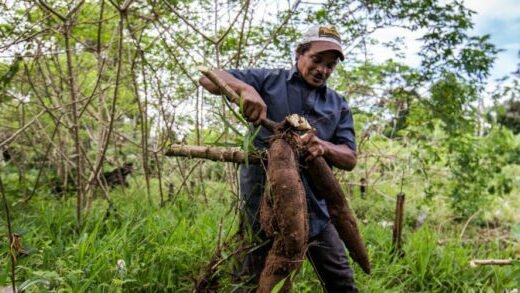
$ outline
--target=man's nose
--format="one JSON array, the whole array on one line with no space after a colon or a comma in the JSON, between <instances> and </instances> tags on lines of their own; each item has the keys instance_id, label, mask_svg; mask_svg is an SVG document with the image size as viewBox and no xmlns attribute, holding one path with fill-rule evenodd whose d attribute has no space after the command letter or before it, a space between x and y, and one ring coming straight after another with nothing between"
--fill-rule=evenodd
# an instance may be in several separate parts
<instances>
[{"instance_id":1,"label":"man's nose","mask_svg":"<svg viewBox=\"0 0 520 293\"><path fill-rule=\"evenodd\" d=\"M324 64L320 64L318 67L319 72L324 75L327 76L331 75L332 69L328 67L328 66Z\"/></svg>"}]
</instances>

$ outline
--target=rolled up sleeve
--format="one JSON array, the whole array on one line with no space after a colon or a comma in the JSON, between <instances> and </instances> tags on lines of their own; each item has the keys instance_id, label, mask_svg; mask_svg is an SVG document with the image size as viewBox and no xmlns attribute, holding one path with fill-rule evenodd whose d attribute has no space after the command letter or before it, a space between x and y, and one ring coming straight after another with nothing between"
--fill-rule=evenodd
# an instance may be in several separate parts
<instances>
[{"instance_id":1,"label":"rolled up sleeve","mask_svg":"<svg viewBox=\"0 0 520 293\"><path fill-rule=\"evenodd\" d=\"M236 78L248 84L254 88L257 92L261 93L264 82L269 72L268 70L264 69L244 69L242 70L234 69L225 70Z\"/></svg>"}]
</instances>

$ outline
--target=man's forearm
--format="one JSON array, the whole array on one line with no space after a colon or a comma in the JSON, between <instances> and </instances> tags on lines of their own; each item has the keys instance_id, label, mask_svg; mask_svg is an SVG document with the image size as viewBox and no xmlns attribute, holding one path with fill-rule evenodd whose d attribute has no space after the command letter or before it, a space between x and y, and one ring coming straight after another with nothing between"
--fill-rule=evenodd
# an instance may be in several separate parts
<instances>
[{"instance_id":1,"label":"man's forearm","mask_svg":"<svg viewBox=\"0 0 520 293\"><path fill-rule=\"evenodd\" d=\"M316 157L321 156L338 168L347 170L351 170L355 167L356 163L356 153L345 144L335 144L318 138L314 133L308 133L301 136L301 141L304 146L309 154L307 160Z\"/></svg>"},{"instance_id":2,"label":"man's forearm","mask_svg":"<svg viewBox=\"0 0 520 293\"><path fill-rule=\"evenodd\" d=\"M325 154L322 156L336 167L350 171L356 166L357 160L356 152L352 150L346 145L337 145L330 142L325 142Z\"/></svg>"},{"instance_id":3,"label":"man's forearm","mask_svg":"<svg viewBox=\"0 0 520 293\"><path fill-rule=\"evenodd\" d=\"M212 71L236 92L242 96L245 91L250 90L251 86L236 78L232 75L227 72L219 70ZM199 79L199 83L207 90L213 94L219 95L222 94L220 88L207 78L208 77L203 76Z\"/></svg>"}]
</instances>

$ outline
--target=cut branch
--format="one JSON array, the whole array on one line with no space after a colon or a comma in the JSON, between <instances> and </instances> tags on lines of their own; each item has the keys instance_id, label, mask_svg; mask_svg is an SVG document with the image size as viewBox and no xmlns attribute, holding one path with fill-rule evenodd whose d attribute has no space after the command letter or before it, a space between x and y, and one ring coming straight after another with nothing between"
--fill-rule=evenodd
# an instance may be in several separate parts
<instances>
[{"instance_id":1,"label":"cut branch","mask_svg":"<svg viewBox=\"0 0 520 293\"><path fill-rule=\"evenodd\" d=\"M476 259L470 261L470 266L474 268L485 265L495 265L500 266L511 265L513 264L513 260L511 259L484 259L480 260Z\"/></svg>"},{"instance_id":2,"label":"cut branch","mask_svg":"<svg viewBox=\"0 0 520 293\"><path fill-rule=\"evenodd\" d=\"M241 149L237 148L215 147L210 147L187 145L171 145L164 155L171 157L182 157L206 159L214 161L228 162L241 163L245 163L246 154ZM264 153L255 153L247 153L247 161L250 163L257 164L266 159Z\"/></svg>"}]
</instances>

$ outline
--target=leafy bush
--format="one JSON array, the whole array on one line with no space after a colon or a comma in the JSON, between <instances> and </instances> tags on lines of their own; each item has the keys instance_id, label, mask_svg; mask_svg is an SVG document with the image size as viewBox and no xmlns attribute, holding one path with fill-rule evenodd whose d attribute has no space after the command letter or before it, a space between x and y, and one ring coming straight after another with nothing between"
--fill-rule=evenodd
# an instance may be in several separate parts
<instances>
[{"instance_id":1,"label":"leafy bush","mask_svg":"<svg viewBox=\"0 0 520 293\"><path fill-rule=\"evenodd\" d=\"M511 192L513 180L508 175L502 172L502 167L506 165L509 158L508 155L514 148L514 143L512 135L510 131L502 129L493 129L486 137L475 137L468 135L463 135L451 138L447 143L450 151L447 164L450 168L450 180L448 188L448 195L453 207L458 214L462 216L468 216L485 207L497 196L502 196Z\"/></svg>"}]
</instances>

